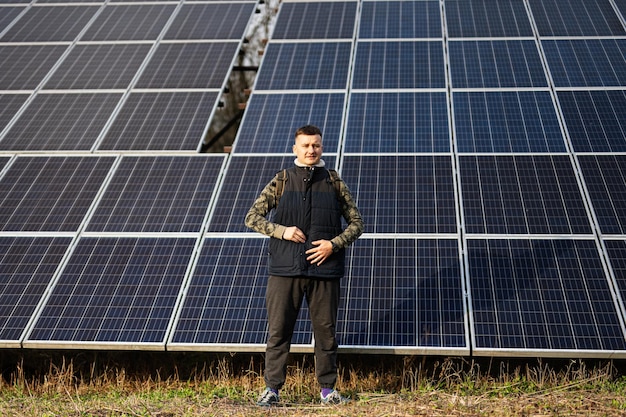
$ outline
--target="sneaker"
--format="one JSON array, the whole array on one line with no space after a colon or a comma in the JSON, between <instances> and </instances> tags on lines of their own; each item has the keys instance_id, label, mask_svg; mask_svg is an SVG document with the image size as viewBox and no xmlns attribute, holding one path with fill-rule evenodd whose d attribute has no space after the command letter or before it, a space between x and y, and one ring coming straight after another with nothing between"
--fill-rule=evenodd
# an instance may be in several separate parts
<instances>
[{"instance_id":1,"label":"sneaker","mask_svg":"<svg viewBox=\"0 0 626 417\"><path fill-rule=\"evenodd\" d=\"M326 396L325 397L320 394L321 402L323 404L335 405L348 403L351 399L341 396L338 391L334 390L333 390Z\"/></svg>"},{"instance_id":2,"label":"sneaker","mask_svg":"<svg viewBox=\"0 0 626 417\"><path fill-rule=\"evenodd\" d=\"M269 407L279 402L279 398L278 393L268 387L263 392L260 396L256 404L262 407Z\"/></svg>"}]
</instances>

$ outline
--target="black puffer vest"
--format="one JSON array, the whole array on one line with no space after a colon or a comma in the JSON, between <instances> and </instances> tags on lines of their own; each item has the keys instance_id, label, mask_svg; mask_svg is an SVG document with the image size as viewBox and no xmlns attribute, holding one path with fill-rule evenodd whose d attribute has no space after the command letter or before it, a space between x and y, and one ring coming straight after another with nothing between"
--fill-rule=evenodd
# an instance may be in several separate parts
<instances>
[{"instance_id":1,"label":"black puffer vest","mask_svg":"<svg viewBox=\"0 0 626 417\"><path fill-rule=\"evenodd\" d=\"M343 249L331 255L319 266L311 264L306 260L307 256L305 252L313 246L311 242L322 239L329 240L342 233L341 208L327 170L321 167L297 167L287 168L283 192L276 210L273 221L287 227L296 226L303 231L307 239L305 243L300 243L272 238L269 244L269 274L288 277L297 276L303 276L323 278L340 278L344 275L345 259L345 253Z\"/></svg>"}]
</instances>

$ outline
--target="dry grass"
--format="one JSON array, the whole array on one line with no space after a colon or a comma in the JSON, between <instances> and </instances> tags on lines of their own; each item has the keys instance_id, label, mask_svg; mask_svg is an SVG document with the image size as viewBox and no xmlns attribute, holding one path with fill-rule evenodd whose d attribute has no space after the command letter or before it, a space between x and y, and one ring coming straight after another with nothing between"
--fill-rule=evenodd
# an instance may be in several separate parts
<instances>
[{"instance_id":1,"label":"dry grass","mask_svg":"<svg viewBox=\"0 0 626 417\"><path fill-rule=\"evenodd\" d=\"M253 403L262 387L262 357L258 355L177 355L161 353L31 353L25 357L21 351L2 357L2 377L0 381L0 416L152 416L156 417L185 416L377 416L626 416L626 378L622 375L621 364L610 361L589 363L578 361L471 360L458 358L390 357L372 355L341 357L339 389L354 399L346 406L325 407L318 404L312 359L309 355L297 355L290 366L287 383L281 392L282 406L266 410L257 408Z\"/></svg>"}]
</instances>

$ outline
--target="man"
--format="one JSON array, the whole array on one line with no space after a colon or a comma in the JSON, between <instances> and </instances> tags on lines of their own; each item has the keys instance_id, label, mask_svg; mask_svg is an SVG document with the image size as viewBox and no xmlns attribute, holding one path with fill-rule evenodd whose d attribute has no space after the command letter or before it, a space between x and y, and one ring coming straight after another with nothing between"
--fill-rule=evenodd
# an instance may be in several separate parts
<instances>
[{"instance_id":1,"label":"man","mask_svg":"<svg viewBox=\"0 0 626 417\"><path fill-rule=\"evenodd\" d=\"M269 334L266 348L264 380L267 386L256 404L263 406L271 406L279 401L279 391L286 379L286 366L294 328L304 296L308 304L315 340L315 358L316 376L321 388L320 397L323 404L335 404L347 402L334 388L337 377L337 351L336 326L340 294L340 278L344 276L345 260L344 249L358 238L363 232L363 224L360 213L346 184L339 177L335 178L339 183L337 188L322 159L322 133L316 126L306 125L296 130L293 151L296 157L294 166L286 170L284 180L277 174L261 193L247 214L245 220L246 226L271 238L269 244L269 276L266 291L266 304L269 326ZM275 208L273 222L268 221L265 216ZM344 231L342 226L341 217L348 223ZM283 190L277 199L276 187Z\"/></svg>"}]
</instances>

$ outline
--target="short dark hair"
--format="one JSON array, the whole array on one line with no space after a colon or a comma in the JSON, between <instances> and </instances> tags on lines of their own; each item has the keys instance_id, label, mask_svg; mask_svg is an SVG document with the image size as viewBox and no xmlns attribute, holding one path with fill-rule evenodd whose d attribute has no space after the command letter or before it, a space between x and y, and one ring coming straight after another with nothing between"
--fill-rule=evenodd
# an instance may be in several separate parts
<instances>
[{"instance_id":1,"label":"short dark hair","mask_svg":"<svg viewBox=\"0 0 626 417\"><path fill-rule=\"evenodd\" d=\"M302 135L318 135L322 138L322 133L320 129L316 126L314 125L305 125L295 130L294 140L297 136Z\"/></svg>"}]
</instances>

